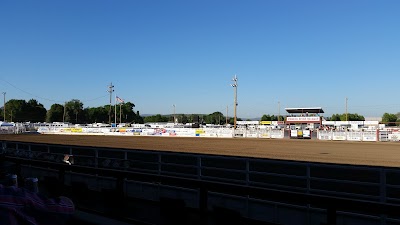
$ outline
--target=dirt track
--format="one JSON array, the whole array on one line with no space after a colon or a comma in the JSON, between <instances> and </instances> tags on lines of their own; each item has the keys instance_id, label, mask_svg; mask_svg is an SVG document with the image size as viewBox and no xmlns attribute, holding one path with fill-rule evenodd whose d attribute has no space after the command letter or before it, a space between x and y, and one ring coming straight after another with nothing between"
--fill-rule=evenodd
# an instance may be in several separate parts
<instances>
[{"instance_id":1,"label":"dirt track","mask_svg":"<svg viewBox=\"0 0 400 225\"><path fill-rule=\"evenodd\" d=\"M127 137L103 136L51 135L1 135L0 140L7 140L27 142L44 143L100 147L108 147L130 149L157 150L177 152L184 152L208 154L251 157L290 160L316 162L377 166L400 167L400 143L364 142L330 141L273 139L233 139L211 138L191 138L169 137L149 137L131 136Z\"/></svg>"}]
</instances>

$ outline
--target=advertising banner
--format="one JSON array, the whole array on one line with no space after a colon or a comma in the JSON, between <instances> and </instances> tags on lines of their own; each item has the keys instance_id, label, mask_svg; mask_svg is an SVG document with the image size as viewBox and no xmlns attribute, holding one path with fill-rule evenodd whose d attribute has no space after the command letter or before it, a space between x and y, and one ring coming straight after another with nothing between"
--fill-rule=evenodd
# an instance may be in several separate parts
<instances>
[{"instance_id":1,"label":"advertising banner","mask_svg":"<svg viewBox=\"0 0 400 225\"><path fill-rule=\"evenodd\" d=\"M391 141L400 141L400 133L395 132L397 133L388 134L388 140Z\"/></svg>"},{"instance_id":2,"label":"advertising banner","mask_svg":"<svg viewBox=\"0 0 400 225\"><path fill-rule=\"evenodd\" d=\"M302 133L302 137L305 138L311 138L311 134L310 130L303 130Z\"/></svg>"},{"instance_id":3,"label":"advertising banner","mask_svg":"<svg viewBox=\"0 0 400 225\"><path fill-rule=\"evenodd\" d=\"M319 123L320 121L320 117L287 117L286 120L287 123Z\"/></svg>"},{"instance_id":4,"label":"advertising banner","mask_svg":"<svg viewBox=\"0 0 400 225\"><path fill-rule=\"evenodd\" d=\"M332 140L346 140L346 133L344 132L333 132Z\"/></svg>"}]
</instances>

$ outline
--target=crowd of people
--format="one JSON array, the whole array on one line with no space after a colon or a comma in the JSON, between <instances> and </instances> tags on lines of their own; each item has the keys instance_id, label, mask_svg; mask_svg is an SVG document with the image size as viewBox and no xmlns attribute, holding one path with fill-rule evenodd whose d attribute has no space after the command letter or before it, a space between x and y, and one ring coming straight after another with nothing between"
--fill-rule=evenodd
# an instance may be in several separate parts
<instances>
[{"instance_id":1,"label":"crowd of people","mask_svg":"<svg viewBox=\"0 0 400 225\"><path fill-rule=\"evenodd\" d=\"M39 191L38 186L38 180L34 178L23 179L19 178L14 174L9 174L7 170L7 163L0 159L0 224L19 225L35 225L66 224L73 214L75 210L75 206L71 199L63 196L47 196ZM19 185L20 180L24 180Z\"/></svg>"}]
</instances>

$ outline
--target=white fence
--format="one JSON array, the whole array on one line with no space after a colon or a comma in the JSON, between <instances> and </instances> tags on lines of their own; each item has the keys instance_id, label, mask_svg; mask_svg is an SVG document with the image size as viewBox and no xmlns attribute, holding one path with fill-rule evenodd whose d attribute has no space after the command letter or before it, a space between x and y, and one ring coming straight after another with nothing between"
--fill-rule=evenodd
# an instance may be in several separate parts
<instances>
[{"instance_id":1,"label":"white fence","mask_svg":"<svg viewBox=\"0 0 400 225\"><path fill-rule=\"evenodd\" d=\"M400 141L400 129L387 129L379 131L379 136L378 134L379 140L380 141Z\"/></svg>"},{"instance_id":2,"label":"white fence","mask_svg":"<svg viewBox=\"0 0 400 225\"><path fill-rule=\"evenodd\" d=\"M377 131L334 131L332 130L328 131L320 130L317 132L317 136L319 140L327 140L348 141L378 141L378 138Z\"/></svg>"},{"instance_id":3,"label":"white fence","mask_svg":"<svg viewBox=\"0 0 400 225\"><path fill-rule=\"evenodd\" d=\"M237 137L250 138L284 138L284 130L262 129L253 129L239 128L235 129L227 128L109 128L101 128L57 127L39 127L37 132L44 134L59 134L82 135L104 135L127 136L167 136L190 137L204 137L227 138Z\"/></svg>"},{"instance_id":4,"label":"white fence","mask_svg":"<svg viewBox=\"0 0 400 225\"><path fill-rule=\"evenodd\" d=\"M281 139L285 137L285 130L283 129L259 128L239 128L235 129L229 128L134 128L130 127L122 128L100 127L89 128L83 127L39 127L37 132L45 134L59 134L82 135L103 135L126 136L167 136L190 137L203 137L226 138L252 138ZM378 130L350 131L345 130L341 131L327 130L317 130L317 139L322 140L345 141L360 141L365 142L388 141L400 141L400 129L386 129L384 130ZM0 130L0 133L5 132ZM291 135L288 132L286 135Z\"/></svg>"}]
</instances>

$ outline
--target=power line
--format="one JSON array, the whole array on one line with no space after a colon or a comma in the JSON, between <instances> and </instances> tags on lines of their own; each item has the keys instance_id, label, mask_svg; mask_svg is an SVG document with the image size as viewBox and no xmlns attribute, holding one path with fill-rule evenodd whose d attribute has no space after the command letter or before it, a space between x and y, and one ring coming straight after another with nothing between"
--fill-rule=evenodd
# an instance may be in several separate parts
<instances>
[{"instance_id":1,"label":"power line","mask_svg":"<svg viewBox=\"0 0 400 225\"><path fill-rule=\"evenodd\" d=\"M0 78L0 80L1 80L14 88L24 93L36 98L52 102L57 103L64 104L65 101L53 99L51 99L39 96L32 93L26 91L20 88L5 80ZM106 95L108 94L104 95L89 99L79 100L79 101L83 103L88 102L94 101L105 97L109 95Z\"/></svg>"},{"instance_id":2,"label":"power line","mask_svg":"<svg viewBox=\"0 0 400 225\"><path fill-rule=\"evenodd\" d=\"M31 93L19 88L18 87L3 79L0 79L9 85L20 91L32 96L43 100L55 102L63 102L61 101L60 101L52 99L41 97Z\"/></svg>"}]
</instances>

